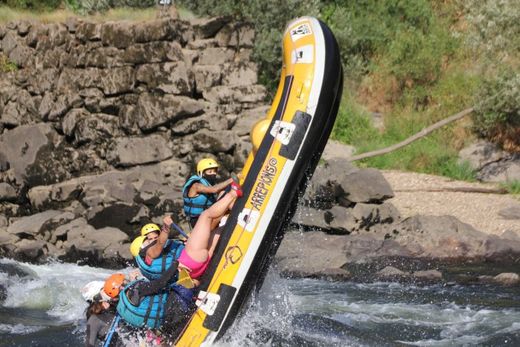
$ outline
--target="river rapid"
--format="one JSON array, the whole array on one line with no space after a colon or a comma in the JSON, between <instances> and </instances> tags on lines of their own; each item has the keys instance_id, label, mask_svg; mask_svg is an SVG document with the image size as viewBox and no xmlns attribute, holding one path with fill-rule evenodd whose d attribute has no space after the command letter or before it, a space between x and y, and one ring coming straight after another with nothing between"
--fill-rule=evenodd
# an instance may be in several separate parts
<instances>
[{"instance_id":1,"label":"river rapid","mask_svg":"<svg viewBox=\"0 0 520 347\"><path fill-rule=\"evenodd\" d=\"M244 315L238 319L218 345L223 346L473 346L520 346L520 287L503 287L487 285L465 286L453 284L418 286L408 284L332 282L319 280L282 278L271 268L261 290L253 296ZM0 263L0 346L83 346L85 325L84 312L86 305L79 291L88 281L105 279L113 270L59 263L35 265L2 259Z\"/></svg>"}]
</instances>

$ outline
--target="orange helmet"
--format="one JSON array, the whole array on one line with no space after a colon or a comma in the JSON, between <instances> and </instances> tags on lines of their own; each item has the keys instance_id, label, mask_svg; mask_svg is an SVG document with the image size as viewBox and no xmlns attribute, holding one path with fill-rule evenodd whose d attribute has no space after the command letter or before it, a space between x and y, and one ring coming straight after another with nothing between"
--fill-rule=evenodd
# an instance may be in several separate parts
<instances>
[{"instance_id":1,"label":"orange helmet","mask_svg":"<svg viewBox=\"0 0 520 347\"><path fill-rule=\"evenodd\" d=\"M112 298L116 298L119 294L120 290L124 283L125 279L125 275L121 273L117 273L112 275L106 280L104 285L103 290L108 296Z\"/></svg>"}]
</instances>

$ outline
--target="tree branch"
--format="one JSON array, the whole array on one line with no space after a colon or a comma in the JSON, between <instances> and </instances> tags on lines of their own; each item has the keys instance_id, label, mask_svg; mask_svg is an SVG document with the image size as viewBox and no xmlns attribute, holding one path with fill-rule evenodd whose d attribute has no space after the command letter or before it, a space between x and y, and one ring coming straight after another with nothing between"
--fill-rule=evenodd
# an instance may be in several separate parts
<instances>
[{"instance_id":1,"label":"tree branch","mask_svg":"<svg viewBox=\"0 0 520 347\"><path fill-rule=\"evenodd\" d=\"M473 106L438 122L428 127L423 129L419 132L403 141L388 147L381 149L353 156L348 160L353 161L360 160L381 155L394 151L403 147L429 134L435 130L444 126L452 122L462 118L468 114L474 111Z\"/></svg>"}]
</instances>

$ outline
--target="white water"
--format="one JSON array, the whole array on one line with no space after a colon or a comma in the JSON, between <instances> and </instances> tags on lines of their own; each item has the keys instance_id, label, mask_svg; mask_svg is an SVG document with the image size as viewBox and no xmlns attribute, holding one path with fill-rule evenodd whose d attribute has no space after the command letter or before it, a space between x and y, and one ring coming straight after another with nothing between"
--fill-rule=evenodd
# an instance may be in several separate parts
<instances>
[{"instance_id":1,"label":"white water","mask_svg":"<svg viewBox=\"0 0 520 347\"><path fill-rule=\"evenodd\" d=\"M256 293L244 315L235 322L218 346L298 346L304 344L315 346L368 346L393 345L437 346L488 345L492 346L517 345L520 341L520 288L453 286L449 287L437 286L421 287L391 283L358 284L354 283L336 283L314 280L284 280L271 268L260 292ZM33 265L0 259L0 286L6 287L6 298L0 307L0 338L11 337L15 341L7 346L45 346L49 339L59 338L67 342L71 333L76 335L74 342L83 340L85 303L79 291L88 281L104 279L115 271L72 264L52 263L45 265ZM3 264L13 265L29 275L8 275L1 271Z\"/></svg>"},{"instance_id":2,"label":"white water","mask_svg":"<svg viewBox=\"0 0 520 347\"><path fill-rule=\"evenodd\" d=\"M0 272L0 283L6 290L6 298L2 306L16 312L23 312L25 308L29 312L27 318L21 313L21 317L14 317L14 321L19 320L25 323L0 324L0 332L8 332L12 334L27 334L40 330L47 326L59 326L72 323L76 324L83 319L87 304L81 296L80 289L87 283L93 280L104 280L115 271L87 266L79 266L74 264L54 263L43 265L36 265L17 262L5 259L0 259L0 264L11 264L29 275L14 275L8 276L5 272ZM35 311L43 313L34 318Z\"/></svg>"}]
</instances>

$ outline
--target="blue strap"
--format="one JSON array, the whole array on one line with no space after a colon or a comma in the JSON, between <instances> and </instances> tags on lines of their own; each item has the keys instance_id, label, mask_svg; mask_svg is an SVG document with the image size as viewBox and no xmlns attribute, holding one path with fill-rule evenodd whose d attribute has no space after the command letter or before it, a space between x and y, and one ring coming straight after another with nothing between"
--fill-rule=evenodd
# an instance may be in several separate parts
<instances>
[{"instance_id":1,"label":"blue strap","mask_svg":"<svg viewBox=\"0 0 520 347\"><path fill-rule=\"evenodd\" d=\"M109 330L106 337L104 342L103 347L107 347L109 346L113 335L116 329L121 318L119 314L116 314L112 322Z\"/></svg>"},{"instance_id":2,"label":"blue strap","mask_svg":"<svg viewBox=\"0 0 520 347\"><path fill-rule=\"evenodd\" d=\"M172 225L180 234L186 238L188 238L188 236L177 224L173 223L172 224Z\"/></svg>"}]
</instances>

